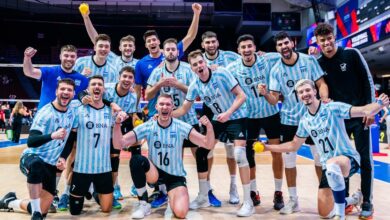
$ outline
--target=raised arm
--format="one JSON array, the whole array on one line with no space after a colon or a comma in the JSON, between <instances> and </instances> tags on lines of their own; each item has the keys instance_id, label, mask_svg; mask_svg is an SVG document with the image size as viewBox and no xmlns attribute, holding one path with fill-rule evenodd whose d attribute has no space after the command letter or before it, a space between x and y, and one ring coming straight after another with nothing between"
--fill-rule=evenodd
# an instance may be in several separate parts
<instances>
[{"instance_id":1,"label":"raised arm","mask_svg":"<svg viewBox=\"0 0 390 220\"><path fill-rule=\"evenodd\" d=\"M272 105L276 105L278 103L279 97L279 93L274 91L268 91L267 88L266 84L258 84L258 88L259 92L267 101L268 102Z\"/></svg>"},{"instance_id":2,"label":"raised arm","mask_svg":"<svg viewBox=\"0 0 390 220\"><path fill-rule=\"evenodd\" d=\"M31 47L27 47L24 53L23 67L23 71L25 75L25 76L37 79L40 79L42 75L42 73L40 69L36 68L33 67L32 61L32 57L36 54L37 50Z\"/></svg>"},{"instance_id":3,"label":"raised arm","mask_svg":"<svg viewBox=\"0 0 390 220\"><path fill-rule=\"evenodd\" d=\"M202 116L199 120L199 121L202 125L206 126L206 135L203 135L198 132L194 129L193 128L189 136L190 141L201 147L203 147L210 150L214 148L215 144L215 137L213 128L212 124L208 118L206 117L208 116Z\"/></svg>"},{"instance_id":4,"label":"raised arm","mask_svg":"<svg viewBox=\"0 0 390 220\"><path fill-rule=\"evenodd\" d=\"M193 103L193 101L191 101L185 100L182 106L181 106L177 109L172 112L172 117L177 118L178 118L184 115L188 112L191 107Z\"/></svg>"},{"instance_id":5,"label":"raised arm","mask_svg":"<svg viewBox=\"0 0 390 220\"><path fill-rule=\"evenodd\" d=\"M190 45L196 37L198 30L200 14L202 9L202 7L201 5L197 3L193 3L192 6L193 14L194 12L192 22L189 28L186 36L182 39L183 45L183 50L186 51L186 50Z\"/></svg>"},{"instance_id":6,"label":"raised arm","mask_svg":"<svg viewBox=\"0 0 390 220\"><path fill-rule=\"evenodd\" d=\"M295 135L292 141L277 145L270 145L266 144L265 147L266 152L267 150L273 152L293 152L298 150L302 145L305 142L306 138L303 138L296 136Z\"/></svg>"},{"instance_id":7,"label":"raised arm","mask_svg":"<svg viewBox=\"0 0 390 220\"><path fill-rule=\"evenodd\" d=\"M132 131L129 132L124 135L122 135L121 126L121 122L122 122L128 117L126 113L122 111L117 115L113 129L113 136L112 134L113 145L115 149L122 149L122 147L129 146L131 146L137 142L137 139L135 133Z\"/></svg>"},{"instance_id":8,"label":"raised arm","mask_svg":"<svg viewBox=\"0 0 390 220\"><path fill-rule=\"evenodd\" d=\"M353 106L350 113L351 114L351 118L358 117L366 117L373 116L383 109L383 107L388 107L389 103L389 99L387 95L383 93L377 98L379 99L375 102L364 106L357 107Z\"/></svg>"},{"instance_id":9,"label":"raised arm","mask_svg":"<svg viewBox=\"0 0 390 220\"><path fill-rule=\"evenodd\" d=\"M98 33L94 27L91 20L89 16L90 13L89 9L88 10L85 14L81 13L81 14L83 18L85 27L89 37L92 43L95 44L95 40L98 35Z\"/></svg>"}]
</instances>

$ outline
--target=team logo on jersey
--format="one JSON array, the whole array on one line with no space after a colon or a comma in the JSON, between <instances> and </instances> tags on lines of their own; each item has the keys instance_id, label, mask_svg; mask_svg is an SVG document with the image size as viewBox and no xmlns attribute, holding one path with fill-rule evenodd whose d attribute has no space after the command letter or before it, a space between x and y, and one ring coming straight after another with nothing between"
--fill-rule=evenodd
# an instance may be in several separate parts
<instances>
[{"instance_id":1,"label":"team logo on jersey","mask_svg":"<svg viewBox=\"0 0 390 220\"><path fill-rule=\"evenodd\" d=\"M104 119L109 119L110 118L110 114L108 113L104 113Z\"/></svg>"},{"instance_id":2,"label":"team logo on jersey","mask_svg":"<svg viewBox=\"0 0 390 220\"><path fill-rule=\"evenodd\" d=\"M295 84L293 80L288 80L286 84L287 86L291 88L294 87L294 83Z\"/></svg>"},{"instance_id":3,"label":"team logo on jersey","mask_svg":"<svg viewBox=\"0 0 390 220\"><path fill-rule=\"evenodd\" d=\"M210 102L211 100L211 98L207 96L205 96L204 99L206 102Z\"/></svg>"},{"instance_id":4,"label":"team logo on jersey","mask_svg":"<svg viewBox=\"0 0 390 220\"><path fill-rule=\"evenodd\" d=\"M85 113L84 117L87 118L89 118L89 114L87 113Z\"/></svg>"},{"instance_id":5,"label":"team logo on jersey","mask_svg":"<svg viewBox=\"0 0 390 220\"><path fill-rule=\"evenodd\" d=\"M303 74L304 73L307 71L307 67L305 66L300 66L300 70Z\"/></svg>"},{"instance_id":6,"label":"team logo on jersey","mask_svg":"<svg viewBox=\"0 0 390 220\"><path fill-rule=\"evenodd\" d=\"M154 147L157 149L161 148L161 142L160 141L156 141L155 143L154 141Z\"/></svg>"},{"instance_id":7,"label":"team logo on jersey","mask_svg":"<svg viewBox=\"0 0 390 220\"><path fill-rule=\"evenodd\" d=\"M346 70L347 72L347 64L346 63L342 63L341 65L340 63L340 67L341 71L345 72Z\"/></svg>"},{"instance_id":8,"label":"team logo on jersey","mask_svg":"<svg viewBox=\"0 0 390 220\"><path fill-rule=\"evenodd\" d=\"M251 85L253 82L252 78L247 78L246 77L245 82L247 85Z\"/></svg>"},{"instance_id":9,"label":"team logo on jersey","mask_svg":"<svg viewBox=\"0 0 390 220\"><path fill-rule=\"evenodd\" d=\"M147 68L150 69L154 68L153 67L150 63Z\"/></svg>"},{"instance_id":10,"label":"team logo on jersey","mask_svg":"<svg viewBox=\"0 0 390 220\"><path fill-rule=\"evenodd\" d=\"M219 83L215 82L213 83L212 84L213 88L216 89L218 88L218 84Z\"/></svg>"},{"instance_id":11,"label":"team logo on jersey","mask_svg":"<svg viewBox=\"0 0 390 220\"><path fill-rule=\"evenodd\" d=\"M311 134L313 137L317 137L318 135L317 131L313 130L311 130Z\"/></svg>"},{"instance_id":12,"label":"team logo on jersey","mask_svg":"<svg viewBox=\"0 0 390 220\"><path fill-rule=\"evenodd\" d=\"M287 77L288 76L287 72L285 72L281 75L283 75L283 77Z\"/></svg>"},{"instance_id":13,"label":"team logo on jersey","mask_svg":"<svg viewBox=\"0 0 390 220\"><path fill-rule=\"evenodd\" d=\"M156 132L153 132L153 136L157 136L156 137L158 136L158 132L154 131Z\"/></svg>"},{"instance_id":14,"label":"team logo on jersey","mask_svg":"<svg viewBox=\"0 0 390 220\"><path fill-rule=\"evenodd\" d=\"M176 137L176 133L177 132L174 131L170 132L170 136L171 138L175 138Z\"/></svg>"},{"instance_id":15,"label":"team logo on jersey","mask_svg":"<svg viewBox=\"0 0 390 220\"><path fill-rule=\"evenodd\" d=\"M59 75L57 78L57 81L61 80L61 77Z\"/></svg>"},{"instance_id":16,"label":"team logo on jersey","mask_svg":"<svg viewBox=\"0 0 390 220\"><path fill-rule=\"evenodd\" d=\"M59 123L59 119L57 118L55 118L55 123Z\"/></svg>"},{"instance_id":17,"label":"team logo on jersey","mask_svg":"<svg viewBox=\"0 0 390 220\"><path fill-rule=\"evenodd\" d=\"M324 73L325 76L328 75L328 74L325 70Z\"/></svg>"},{"instance_id":18,"label":"team logo on jersey","mask_svg":"<svg viewBox=\"0 0 390 220\"><path fill-rule=\"evenodd\" d=\"M94 123L90 121L89 120L86 124L86 127L89 129L93 129L94 127Z\"/></svg>"},{"instance_id":19,"label":"team logo on jersey","mask_svg":"<svg viewBox=\"0 0 390 220\"><path fill-rule=\"evenodd\" d=\"M324 112L319 115L322 121L325 121L327 118L327 114Z\"/></svg>"},{"instance_id":20,"label":"team logo on jersey","mask_svg":"<svg viewBox=\"0 0 390 220\"><path fill-rule=\"evenodd\" d=\"M240 132L238 136L239 137L244 137L243 132Z\"/></svg>"},{"instance_id":21,"label":"team logo on jersey","mask_svg":"<svg viewBox=\"0 0 390 220\"><path fill-rule=\"evenodd\" d=\"M76 86L80 86L81 82L80 80L75 80L75 84Z\"/></svg>"}]
</instances>

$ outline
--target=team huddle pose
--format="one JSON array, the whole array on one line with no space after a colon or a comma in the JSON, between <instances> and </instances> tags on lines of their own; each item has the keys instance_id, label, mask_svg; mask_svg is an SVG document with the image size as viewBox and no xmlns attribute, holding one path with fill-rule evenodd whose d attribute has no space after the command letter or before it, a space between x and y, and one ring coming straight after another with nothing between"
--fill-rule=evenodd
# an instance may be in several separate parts
<instances>
[{"instance_id":1,"label":"team huddle pose","mask_svg":"<svg viewBox=\"0 0 390 220\"><path fill-rule=\"evenodd\" d=\"M92 41L95 55L77 58L77 49L71 45L62 46L60 56L61 66L34 68L32 62L37 50L30 47L25 50L23 68L25 75L42 81L42 89L38 111L30 130L27 146L20 159L20 169L27 178L29 199L19 200L14 192L7 193L0 201L0 209L29 212L34 220L45 218L51 210L69 210L71 215L82 214L84 199L94 198L103 213L122 208L120 201L123 197L118 181L119 158L120 150L131 151L129 166L133 184L130 194L140 200L130 216L135 219L142 219L151 213L152 209L167 204L176 218L186 218L189 209L195 210L211 206L219 207L223 204L214 194L210 181L213 161L213 149L218 141L225 143L228 169L230 174L229 203L236 204L242 203L235 215L247 218L255 213L255 206L261 205L260 192L256 182L256 166L253 145L258 141L261 128L265 131L267 141L263 149L272 153L272 167L274 178L274 191L273 208L281 214L289 214L300 211L297 187L296 153L305 141L309 145L315 161L316 173L319 181L318 198L318 214L323 218L343 219L356 206L361 205L360 219L369 219L373 216L372 193L372 164L368 133L363 128L373 122L371 118L390 103L387 95L382 94L375 100L371 75L359 51L336 47L333 29L329 24L320 23L314 32L322 52L320 58L296 52L294 42L286 32L280 32L274 37L277 53L256 52L255 38L249 34L240 35L237 41L237 52L219 50L219 43L215 32L208 31L203 34L201 46L205 51L197 50L188 53L188 63L180 60L197 35L202 6L194 2L192 6L194 16L186 36L179 42L174 38L165 39L160 50L160 40L156 31L150 29L144 33L145 46L150 53L140 60L134 58L135 38L130 35L123 37L119 43L120 57L111 51L111 38L105 34L98 34L89 17L89 10L83 11L82 15L87 32ZM183 153L186 146L190 148L196 162L199 190L197 197L190 202L183 160ZM348 178L360 169L362 174L361 189L349 196ZM57 198L57 184L66 167L66 183L62 196ZM282 190L284 166L289 198L285 205ZM140 104L143 88L149 114L142 116ZM243 199L239 197L236 181L236 165L240 175ZM201 116L197 117L194 101L203 101ZM148 147L148 156L141 155L141 145L145 140ZM338 75L340 71L349 76L350 88L344 84L345 80ZM349 136L352 132L355 136L356 148L352 146ZM154 187L152 195L148 196L147 185ZM283 95L280 109L277 104Z\"/></svg>"}]
</instances>

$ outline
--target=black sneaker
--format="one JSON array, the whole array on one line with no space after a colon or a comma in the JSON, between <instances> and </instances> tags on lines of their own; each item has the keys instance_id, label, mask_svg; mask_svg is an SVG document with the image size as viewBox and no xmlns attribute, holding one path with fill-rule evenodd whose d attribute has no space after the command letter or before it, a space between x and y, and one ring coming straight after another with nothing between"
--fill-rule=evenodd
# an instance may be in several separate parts
<instances>
[{"instance_id":1,"label":"black sneaker","mask_svg":"<svg viewBox=\"0 0 390 220\"><path fill-rule=\"evenodd\" d=\"M10 192L6 194L0 201L0 209L4 209L8 211L13 211L13 209L8 207L9 203L12 201L16 200L17 198L15 193L14 192Z\"/></svg>"},{"instance_id":2,"label":"black sneaker","mask_svg":"<svg viewBox=\"0 0 390 220\"><path fill-rule=\"evenodd\" d=\"M275 191L274 196L274 201L273 199L274 206L273 206L275 210L279 210L283 208L284 206L283 196L281 191Z\"/></svg>"},{"instance_id":3,"label":"black sneaker","mask_svg":"<svg viewBox=\"0 0 390 220\"><path fill-rule=\"evenodd\" d=\"M254 192L256 191L251 191L250 194L252 201L254 206L256 206L260 205L261 202L259 193L258 191Z\"/></svg>"},{"instance_id":4,"label":"black sneaker","mask_svg":"<svg viewBox=\"0 0 390 220\"><path fill-rule=\"evenodd\" d=\"M150 203L159 197L160 193L160 191L156 190L154 190L152 194L148 197L148 203Z\"/></svg>"},{"instance_id":5,"label":"black sneaker","mask_svg":"<svg viewBox=\"0 0 390 220\"><path fill-rule=\"evenodd\" d=\"M361 212L359 216L359 219L372 219L373 217L373 205L371 203L367 202L363 202L362 206L360 207L362 208Z\"/></svg>"},{"instance_id":6,"label":"black sneaker","mask_svg":"<svg viewBox=\"0 0 390 220\"><path fill-rule=\"evenodd\" d=\"M31 218L31 220L43 220L44 219L41 213L39 212L34 212Z\"/></svg>"},{"instance_id":7,"label":"black sneaker","mask_svg":"<svg viewBox=\"0 0 390 220\"><path fill-rule=\"evenodd\" d=\"M92 198L92 194L89 192L88 191L85 195L85 197L87 200L91 200Z\"/></svg>"}]
</instances>

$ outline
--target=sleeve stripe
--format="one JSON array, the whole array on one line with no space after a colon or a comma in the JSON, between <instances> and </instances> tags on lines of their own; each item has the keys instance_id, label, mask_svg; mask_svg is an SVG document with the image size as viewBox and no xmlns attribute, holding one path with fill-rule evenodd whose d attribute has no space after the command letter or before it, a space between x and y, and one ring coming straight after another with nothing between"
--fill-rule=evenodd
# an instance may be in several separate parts
<instances>
[{"instance_id":1,"label":"sleeve stripe","mask_svg":"<svg viewBox=\"0 0 390 220\"><path fill-rule=\"evenodd\" d=\"M239 83L235 84L237 85L234 85L230 91L233 91L238 85L239 87Z\"/></svg>"},{"instance_id":2,"label":"sleeve stripe","mask_svg":"<svg viewBox=\"0 0 390 220\"><path fill-rule=\"evenodd\" d=\"M187 138L187 140L190 140L190 135L192 131L194 128L195 127L192 127L189 132Z\"/></svg>"},{"instance_id":3,"label":"sleeve stripe","mask_svg":"<svg viewBox=\"0 0 390 220\"><path fill-rule=\"evenodd\" d=\"M310 136L304 137L300 137L299 135L295 134L296 137L301 138L308 138Z\"/></svg>"}]
</instances>

